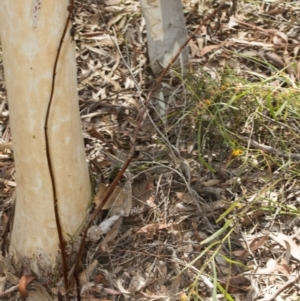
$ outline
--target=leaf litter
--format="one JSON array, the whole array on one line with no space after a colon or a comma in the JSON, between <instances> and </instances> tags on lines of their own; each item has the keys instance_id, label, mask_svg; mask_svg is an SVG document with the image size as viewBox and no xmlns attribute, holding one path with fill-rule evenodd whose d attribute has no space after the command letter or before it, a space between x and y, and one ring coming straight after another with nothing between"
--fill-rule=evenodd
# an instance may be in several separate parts
<instances>
[{"instance_id":1,"label":"leaf litter","mask_svg":"<svg viewBox=\"0 0 300 301\"><path fill-rule=\"evenodd\" d=\"M134 160L90 232L90 238L84 258L85 269L80 274L82 300L89 300L276 300L298 300L299 240L299 103L299 16L300 7L298 2L233 1L223 4L223 8L217 17L203 28L190 43L190 72L183 77L174 70L163 83L163 88L153 100L144 123L139 132ZM86 150L95 193L94 205L100 204L102 192L106 190L127 158L138 115L154 80L148 66L144 23L138 1L130 0L87 0L76 3L75 34L79 100ZM1 257L1 298L17 297L20 280L7 260L9 232L13 211L15 182L14 173L13 148L8 121L9 115L3 73L2 61L0 56L0 161L1 211L0 222L1 244L5 257ZM193 31L203 17L214 10L214 3L192 0L183 0L188 31ZM50 294L35 280L26 287L32 300L49 300ZM50 277L46 281L58 301L63 292L55 280Z\"/></svg>"}]
</instances>

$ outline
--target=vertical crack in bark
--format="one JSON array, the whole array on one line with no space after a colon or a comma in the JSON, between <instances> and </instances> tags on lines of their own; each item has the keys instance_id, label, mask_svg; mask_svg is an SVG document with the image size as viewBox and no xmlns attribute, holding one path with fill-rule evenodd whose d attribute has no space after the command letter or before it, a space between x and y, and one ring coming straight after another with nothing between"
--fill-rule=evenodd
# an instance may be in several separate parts
<instances>
[{"instance_id":1,"label":"vertical crack in bark","mask_svg":"<svg viewBox=\"0 0 300 301\"><path fill-rule=\"evenodd\" d=\"M48 167L51 180L53 196L53 201L57 230L58 234L61 253L63 271L64 283L66 295L68 301L68 290L69 286L68 281L68 268L67 264L65 246L65 242L63 236L61 224L58 210L58 206L57 189L54 174L53 167L53 163L51 158L49 140L49 131L48 133L49 125L49 118L52 106L53 97L55 88L55 82L57 70L58 63L63 44L66 34L69 22L70 22L73 11L74 5L74 0L71 0L69 5L67 9L69 11L62 35L61 36L57 52L53 68L52 79L51 91L46 113L45 121L44 126L45 142L46 146L46 154Z\"/></svg>"}]
</instances>

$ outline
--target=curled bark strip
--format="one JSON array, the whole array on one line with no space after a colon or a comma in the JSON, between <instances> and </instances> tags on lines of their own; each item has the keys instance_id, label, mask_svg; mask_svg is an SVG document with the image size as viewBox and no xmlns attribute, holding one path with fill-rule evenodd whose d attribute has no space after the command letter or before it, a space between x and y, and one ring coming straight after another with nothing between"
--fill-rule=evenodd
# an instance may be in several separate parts
<instances>
[{"instance_id":1,"label":"curled bark strip","mask_svg":"<svg viewBox=\"0 0 300 301\"><path fill-rule=\"evenodd\" d=\"M20 295L24 298L26 298L28 296L27 287L30 282L34 279L34 277L30 275L23 275L20 280L19 283L18 287Z\"/></svg>"}]
</instances>

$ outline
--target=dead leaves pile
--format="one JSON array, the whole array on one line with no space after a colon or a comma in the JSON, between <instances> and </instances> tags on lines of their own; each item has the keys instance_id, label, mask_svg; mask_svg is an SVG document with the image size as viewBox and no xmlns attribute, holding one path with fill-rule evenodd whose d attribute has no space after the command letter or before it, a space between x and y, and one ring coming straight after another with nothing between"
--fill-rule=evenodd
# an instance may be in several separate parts
<instances>
[{"instance_id":1,"label":"dead leaves pile","mask_svg":"<svg viewBox=\"0 0 300 301\"><path fill-rule=\"evenodd\" d=\"M182 300L209 299L223 300L227 293L237 300L270 300L278 293L285 300L295 300L298 291L292 286L283 287L285 282L298 279L299 253L299 222L296 214L299 188L297 176L293 175L291 180L273 172L272 166L260 168L256 158L247 158L255 168L253 174L238 155L232 155L228 146L223 144L222 149L214 149L214 141L206 141L205 160L213 165L214 173L201 164L196 150L197 114L189 114L183 86L171 80L164 83L167 97L169 120L160 119L156 107L152 106L139 133L135 157L130 167L94 225L89 229L85 268L80 275L82 300ZM89 0L76 3L75 34L81 116L84 127L84 138L95 190L95 206L99 205L102 196L127 157L136 123L136 118L141 111L149 87L154 80L148 70L144 22L141 16L139 1L129 0ZM204 70L216 84L221 82L221 76L226 68L234 69L240 78L256 82L272 77L269 87L279 87L284 83L295 88L300 77L299 66L299 4L295 3L234 1L232 5L225 5L220 14L190 42L190 69L195 77ZM7 106L3 82L0 77L0 120L1 134L0 152L2 216L0 227L6 228L8 217L4 212L10 205L13 189L15 185ZM197 27L200 19L214 9L213 4L203 1L187 0L183 2L189 32ZM8 280L0 287L4 293L19 283ZM34 282L27 285L34 291L48 298ZM203 112L209 101L197 105L197 110ZM52 292L59 301L59 291L54 286ZM252 132L244 126L244 133ZM21 293L26 294L27 283ZM11 275L3 270L5 277Z\"/></svg>"},{"instance_id":2,"label":"dead leaves pile","mask_svg":"<svg viewBox=\"0 0 300 301\"><path fill-rule=\"evenodd\" d=\"M269 298L280 287L284 280L295 276L297 263L295 242L288 229L274 231L279 222L267 220L271 193L276 190L273 186L265 187L265 182L269 175L268 169L252 174L242 167L240 158L232 159L228 153L222 156L226 163L218 165L215 177L198 162L192 145L183 146L182 141L191 142L184 137L186 125L173 123L171 128L164 128L165 122L156 118L154 106L139 136L136 157L117 193L130 204L128 214L114 214L112 208L107 208L108 213L105 222L99 221L91 231L91 252L101 265L101 276L94 275L95 279L102 279L106 293L139 300L156 300L193 298L197 296L206 299L213 294L215 276L220 285L237 299L246 296L248 300ZM124 162L135 123L134 119L140 111L149 78L146 71L145 27L140 15L138 2L124 0L116 5L109 1L102 6L89 6L89 11L82 20L83 27L78 33L78 47L83 56L79 57L82 86L80 90L83 121L93 124L92 132L87 129L88 152L90 157L101 170L106 178ZM237 4L236 15L232 14L233 7L225 6L218 18L203 28L198 37L190 42L191 58L191 70L197 75L200 64L213 80L220 81L220 75L226 67L234 68L240 77L253 81L259 81L276 74L270 86L278 86L283 82L284 75L275 73L277 69L283 69L289 77L289 84L295 85L299 78L297 69L290 67L298 65L298 53L297 26L289 26L296 11L295 5L276 6L245 2ZM207 13L214 9L205 3L185 1L185 11L189 30L196 27L203 12ZM184 109L183 104L173 94L168 100L170 112ZM234 228L229 240L223 240L227 232L222 230L227 219L232 220L230 227ZM124 195L123 187L131 183L131 193ZM279 18L281 26L274 28L273 18ZM165 89L172 92L172 83L165 83ZM296 293L292 289L286 294L290 299ZM210 248L206 241L215 244L216 248ZM221 154L209 154L208 160ZM258 220L267 231L259 229ZM271 276L267 278L261 275L268 272ZM172 145L176 145L179 152L173 150ZM295 201L294 196L290 201L292 207ZM176 87L179 94L183 87ZM287 185L282 192L290 189ZM182 159L187 155L191 159ZM159 131L154 127L159 124ZM118 201L118 196L111 199Z\"/></svg>"}]
</instances>

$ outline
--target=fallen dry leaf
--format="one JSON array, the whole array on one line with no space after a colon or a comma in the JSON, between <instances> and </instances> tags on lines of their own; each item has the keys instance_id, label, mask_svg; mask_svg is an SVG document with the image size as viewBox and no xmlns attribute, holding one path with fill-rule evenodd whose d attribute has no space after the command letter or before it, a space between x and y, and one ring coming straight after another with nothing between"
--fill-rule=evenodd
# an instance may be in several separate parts
<instances>
[{"instance_id":1,"label":"fallen dry leaf","mask_svg":"<svg viewBox=\"0 0 300 301\"><path fill-rule=\"evenodd\" d=\"M165 224L157 224L153 223L148 225L147 225L139 229L136 233L137 234L146 234L148 238L149 237L153 236L158 230L167 229L167 225Z\"/></svg>"},{"instance_id":2,"label":"fallen dry leaf","mask_svg":"<svg viewBox=\"0 0 300 301\"><path fill-rule=\"evenodd\" d=\"M91 280L90 277L92 273L96 267L98 263L97 259L96 261L95 259L91 264L90 263L84 271L80 273L79 278L81 287L86 286L88 285Z\"/></svg>"},{"instance_id":3,"label":"fallen dry leaf","mask_svg":"<svg viewBox=\"0 0 300 301\"><path fill-rule=\"evenodd\" d=\"M256 250L264 244L268 238L267 234L266 236L254 238L250 244L249 245L249 250L246 249L242 250L236 250L232 251L232 254L237 257L244 258L246 258L248 255Z\"/></svg>"},{"instance_id":4,"label":"fallen dry leaf","mask_svg":"<svg viewBox=\"0 0 300 301\"><path fill-rule=\"evenodd\" d=\"M291 236L288 236L282 233L270 233L269 236L271 239L277 242L285 249L287 249L287 242L289 245L291 254L295 259L300 260L300 246L295 242Z\"/></svg>"},{"instance_id":5,"label":"fallen dry leaf","mask_svg":"<svg viewBox=\"0 0 300 301\"><path fill-rule=\"evenodd\" d=\"M204 47L200 52L200 56L203 56L209 52L215 49L221 48L220 47L220 45L211 45Z\"/></svg>"},{"instance_id":6,"label":"fallen dry leaf","mask_svg":"<svg viewBox=\"0 0 300 301\"><path fill-rule=\"evenodd\" d=\"M122 188L118 186L117 186L105 204L102 209L103 210L109 209L114 206L121 206L124 200L125 196L122 191ZM102 200L106 193L109 188L109 187L101 183L98 188L98 191L96 195L94 200L97 207L101 204Z\"/></svg>"}]
</instances>

